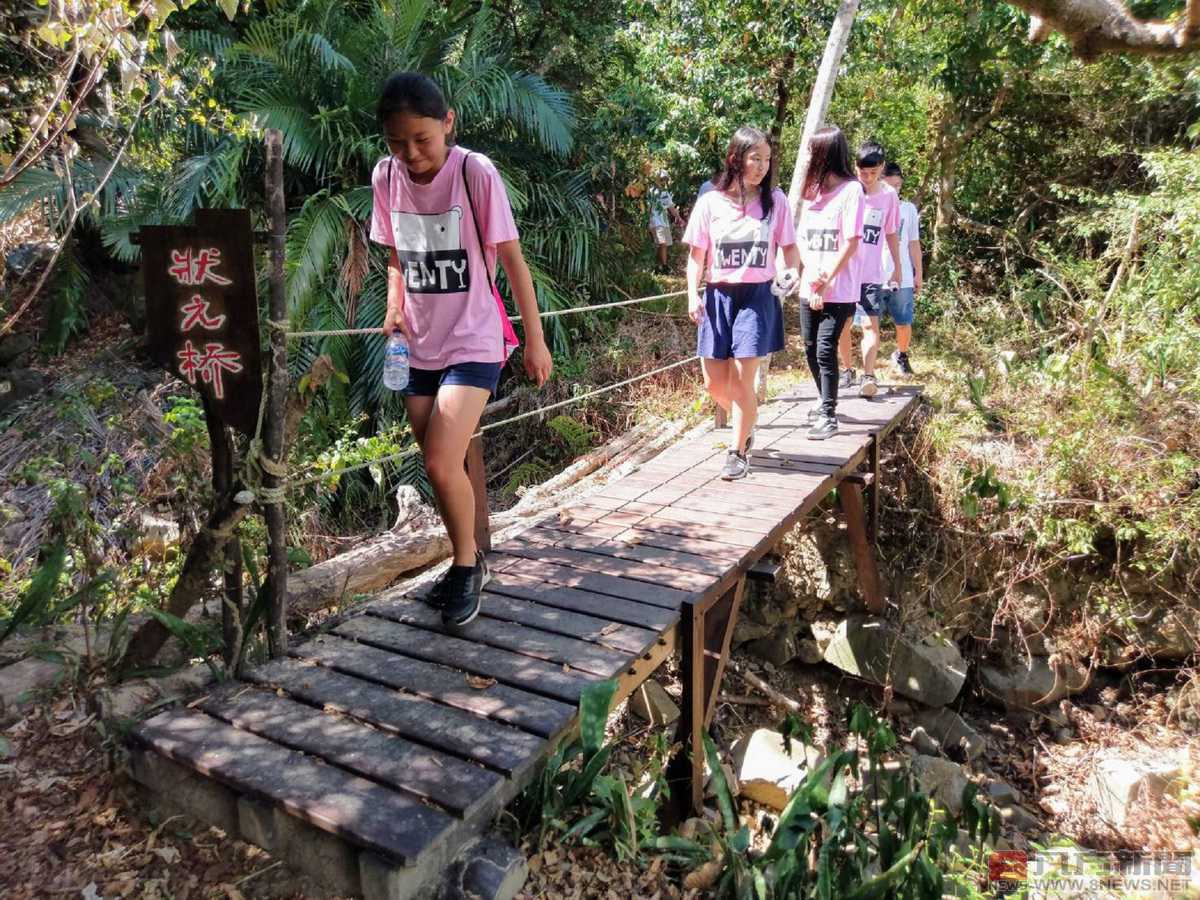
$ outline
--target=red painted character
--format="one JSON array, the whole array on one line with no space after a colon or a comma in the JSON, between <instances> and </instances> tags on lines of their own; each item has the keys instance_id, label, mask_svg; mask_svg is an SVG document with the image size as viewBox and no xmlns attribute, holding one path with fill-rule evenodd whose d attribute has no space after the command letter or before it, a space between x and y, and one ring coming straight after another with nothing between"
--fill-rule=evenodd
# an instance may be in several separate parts
<instances>
[{"instance_id":1,"label":"red painted character","mask_svg":"<svg viewBox=\"0 0 1200 900\"><path fill-rule=\"evenodd\" d=\"M232 280L216 274L214 270L220 265L220 250L216 248L207 248L199 250L193 258L191 247L180 250L171 250L172 266L167 270L177 283L187 285L195 285L209 283L220 285L230 285Z\"/></svg>"},{"instance_id":2,"label":"red painted character","mask_svg":"<svg viewBox=\"0 0 1200 900\"><path fill-rule=\"evenodd\" d=\"M193 346L191 340L186 340L182 350L178 351L180 373L194 386L198 374L203 383L212 385L214 396L218 399L224 399L223 372L238 373L243 371L239 352L226 349L224 344L217 342L206 343L203 354Z\"/></svg>"},{"instance_id":3,"label":"red painted character","mask_svg":"<svg viewBox=\"0 0 1200 900\"><path fill-rule=\"evenodd\" d=\"M198 326L206 330L214 331L220 329L228 316L224 314L209 316L209 301L198 295L193 295L190 301L180 308L184 315L181 325L181 331L185 333Z\"/></svg>"}]
</instances>

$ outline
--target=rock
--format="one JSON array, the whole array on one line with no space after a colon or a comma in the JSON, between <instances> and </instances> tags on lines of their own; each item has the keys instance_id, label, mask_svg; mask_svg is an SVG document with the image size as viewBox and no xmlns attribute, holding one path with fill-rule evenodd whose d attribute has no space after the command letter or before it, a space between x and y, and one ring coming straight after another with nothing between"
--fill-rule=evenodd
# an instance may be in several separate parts
<instances>
[{"instance_id":1,"label":"rock","mask_svg":"<svg viewBox=\"0 0 1200 900\"><path fill-rule=\"evenodd\" d=\"M0 712L6 715L19 710L29 704L35 702L40 691L54 686L64 674L64 667L58 662L30 657L5 667L0 672Z\"/></svg>"},{"instance_id":2,"label":"rock","mask_svg":"<svg viewBox=\"0 0 1200 900\"><path fill-rule=\"evenodd\" d=\"M199 692L213 683L215 676L208 665L200 663L159 678L140 679L101 689L91 699L92 707L102 719L116 721L135 719L151 705L184 699Z\"/></svg>"},{"instance_id":3,"label":"rock","mask_svg":"<svg viewBox=\"0 0 1200 900\"><path fill-rule=\"evenodd\" d=\"M632 712L640 718L656 726L668 725L677 721L681 714L679 707L661 685L653 679L647 679L631 696L629 706Z\"/></svg>"},{"instance_id":4,"label":"rock","mask_svg":"<svg viewBox=\"0 0 1200 900\"><path fill-rule=\"evenodd\" d=\"M815 639L802 639L798 641L796 646L797 656L802 662L808 665L815 665L823 662L823 651Z\"/></svg>"},{"instance_id":5,"label":"rock","mask_svg":"<svg viewBox=\"0 0 1200 900\"><path fill-rule=\"evenodd\" d=\"M1139 649L1151 658L1162 661L1183 660L1200 653L1196 635L1200 633L1200 611L1183 603L1159 610L1151 621L1140 623L1138 629L1141 645Z\"/></svg>"},{"instance_id":6,"label":"rock","mask_svg":"<svg viewBox=\"0 0 1200 900\"><path fill-rule=\"evenodd\" d=\"M1056 730L1054 736L1055 743L1061 745L1068 745L1074 741L1075 737L1074 731L1069 727L1061 727Z\"/></svg>"},{"instance_id":7,"label":"rock","mask_svg":"<svg viewBox=\"0 0 1200 900\"><path fill-rule=\"evenodd\" d=\"M968 760L975 760L982 756L987 748L986 739L976 731L957 714L950 709L923 709L914 714L913 719L920 726L947 751L960 747Z\"/></svg>"},{"instance_id":8,"label":"rock","mask_svg":"<svg viewBox=\"0 0 1200 900\"><path fill-rule=\"evenodd\" d=\"M0 368L7 368L21 365L27 362L29 357L36 345L34 340L29 334L11 333L0 338Z\"/></svg>"},{"instance_id":9,"label":"rock","mask_svg":"<svg viewBox=\"0 0 1200 900\"><path fill-rule=\"evenodd\" d=\"M1143 807L1160 799L1167 793L1176 793L1181 786L1181 768L1177 761L1168 761L1155 764L1123 758L1108 758L1100 761L1093 770L1088 785L1088 792L1102 821L1116 829L1122 828L1133 806Z\"/></svg>"},{"instance_id":10,"label":"rock","mask_svg":"<svg viewBox=\"0 0 1200 900\"><path fill-rule=\"evenodd\" d=\"M848 673L881 685L891 682L896 692L930 706L941 706L950 702L958 695L966 676L966 666L955 645L946 643L918 643L902 635L884 620L872 617L852 616L842 622L824 652L825 660Z\"/></svg>"},{"instance_id":11,"label":"rock","mask_svg":"<svg viewBox=\"0 0 1200 900\"><path fill-rule=\"evenodd\" d=\"M485 837L472 845L460 855L447 874L441 895L446 900L512 900L523 886L528 876L528 865L524 856L507 842L494 837Z\"/></svg>"},{"instance_id":12,"label":"rock","mask_svg":"<svg viewBox=\"0 0 1200 900\"><path fill-rule=\"evenodd\" d=\"M940 757L919 754L911 763L912 772L923 791L954 815L958 815L962 809L962 794L968 780L962 768L956 763Z\"/></svg>"},{"instance_id":13,"label":"rock","mask_svg":"<svg viewBox=\"0 0 1200 900\"><path fill-rule=\"evenodd\" d=\"M884 707L885 711L889 714L895 716L909 716L913 711L913 705L907 701L893 697L892 699L888 700Z\"/></svg>"},{"instance_id":14,"label":"rock","mask_svg":"<svg viewBox=\"0 0 1200 900\"><path fill-rule=\"evenodd\" d=\"M820 764L820 755L816 749L797 740L791 742L791 755L786 752L782 735L768 729L759 729L737 741L733 748L733 769L743 796L780 811L784 808L790 795L803 781L807 772Z\"/></svg>"},{"instance_id":15,"label":"rock","mask_svg":"<svg viewBox=\"0 0 1200 900\"><path fill-rule=\"evenodd\" d=\"M918 726L912 730L909 740L918 753L923 755L936 756L941 754L941 745L928 734L925 728Z\"/></svg>"},{"instance_id":16,"label":"rock","mask_svg":"<svg viewBox=\"0 0 1200 900\"><path fill-rule=\"evenodd\" d=\"M1035 814L1019 804L1013 804L1005 806L998 806L998 811L1002 822L1019 832L1024 833L1041 830L1041 822Z\"/></svg>"},{"instance_id":17,"label":"rock","mask_svg":"<svg viewBox=\"0 0 1200 900\"><path fill-rule=\"evenodd\" d=\"M4 413L19 403L41 391L47 383L46 377L39 373L29 369L0 369L0 414Z\"/></svg>"},{"instance_id":18,"label":"rock","mask_svg":"<svg viewBox=\"0 0 1200 900\"><path fill-rule=\"evenodd\" d=\"M1020 796L1016 789L1007 783L1002 781L993 781L988 784L986 788L986 793L988 798L994 804L999 807L1011 805L1020 801Z\"/></svg>"},{"instance_id":19,"label":"rock","mask_svg":"<svg viewBox=\"0 0 1200 900\"><path fill-rule=\"evenodd\" d=\"M797 655L798 650L795 637L789 629L776 628L772 633L765 637L751 641L744 647L747 652L756 657L778 667L785 665Z\"/></svg>"},{"instance_id":20,"label":"rock","mask_svg":"<svg viewBox=\"0 0 1200 900\"><path fill-rule=\"evenodd\" d=\"M1086 689L1089 680L1087 670L1075 666L1060 654L1057 658L1059 664L1064 670L1064 677L1057 679L1048 659L1041 657L1032 657L1028 664L1018 664L1008 668L985 664L979 666L979 681L984 693L1009 709L1030 709L1039 704L1051 703Z\"/></svg>"},{"instance_id":21,"label":"rock","mask_svg":"<svg viewBox=\"0 0 1200 900\"><path fill-rule=\"evenodd\" d=\"M832 619L816 619L809 624L815 642L819 651L823 656L830 643L837 634L840 622Z\"/></svg>"},{"instance_id":22,"label":"rock","mask_svg":"<svg viewBox=\"0 0 1200 900\"><path fill-rule=\"evenodd\" d=\"M134 556L151 556L160 557L164 555L168 548L178 544L180 537L180 526L173 520L143 511L140 516L138 536L131 551Z\"/></svg>"},{"instance_id":23,"label":"rock","mask_svg":"<svg viewBox=\"0 0 1200 900\"><path fill-rule=\"evenodd\" d=\"M47 241L41 242L29 242L16 246L6 254L5 261L8 274L20 278L34 268L47 262L54 253L55 245Z\"/></svg>"}]
</instances>

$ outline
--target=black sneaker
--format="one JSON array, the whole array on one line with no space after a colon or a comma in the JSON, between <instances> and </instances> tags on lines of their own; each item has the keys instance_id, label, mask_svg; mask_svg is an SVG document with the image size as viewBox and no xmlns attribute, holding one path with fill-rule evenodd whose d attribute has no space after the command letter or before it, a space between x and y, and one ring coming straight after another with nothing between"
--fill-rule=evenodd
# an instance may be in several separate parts
<instances>
[{"instance_id":1,"label":"black sneaker","mask_svg":"<svg viewBox=\"0 0 1200 900\"><path fill-rule=\"evenodd\" d=\"M835 416L828 416L823 414L814 422L809 431L807 437L811 440L822 440L830 438L838 433L838 424Z\"/></svg>"},{"instance_id":2,"label":"black sneaker","mask_svg":"<svg viewBox=\"0 0 1200 900\"><path fill-rule=\"evenodd\" d=\"M731 449L727 455L727 460L720 477L724 480L729 481L744 478L748 473L750 466L748 456Z\"/></svg>"},{"instance_id":3,"label":"black sneaker","mask_svg":"<svg viewBox=\"0 0 1200 900\"><path fill-rule=\"evenodd\" d=\"M892 355L891 359L893 366L899 370L903 375L913 375L914 373L909 361L907 352L896 351Z\"/></svg>"},{"instance_id":4,"label":"black sneaker","mask_svg":"<svg viewBox=\"0 0 1200 900\"><path fill-rule=\"evenodd\" d=\"M450 571L449 566L433 584L428 592L419 598L423 602L427 605L436 610L442 610L445 605L445 593Z\"/></svg>"},{"instance_id":5,"label":"black sneaker","mask_svg":"<svg viewBox=\"0 0 1200 900\"><path fill-rule=\"evenodd\" d=\"M806 410L806 419L810 424L816 421L823 415L822 406L822 401L818 399Z\"/></svg>"},{"instance_id":6,"label":"black sneaker","mask_svg":"<svg viewBox=\"0 0 1200 900\"><path fill-rule=\"evenodd\" d=\"M460 628L468 624L477 617L481 606L480 594L483 588L490 580L490 573L483 553L477 551L476 563L473 567L451 566L442 595L443 600L442 613L443 625L452 628Z\"/></svg>"},{"instance_id":7,"label":"black sneaker","mask_svg":"<svg viewBox=\"0 0 1200 900\"><path fill-rule=\"evenodd\" d=\"M843 368L839 378L839 388L844 389L850 388L855 382L855 370L852 368Z\"/></svg>"},{"instance_id":8,"label":"black sneaker","mask_svg":"<svg viewBox=\"0 0 1200 900\"><path fill-rule=\"evenodd\" d=\"M744 453L748 457L752 449L754 437L754 431L753 428L747 437Z\"/></svg>"}]
</instances>

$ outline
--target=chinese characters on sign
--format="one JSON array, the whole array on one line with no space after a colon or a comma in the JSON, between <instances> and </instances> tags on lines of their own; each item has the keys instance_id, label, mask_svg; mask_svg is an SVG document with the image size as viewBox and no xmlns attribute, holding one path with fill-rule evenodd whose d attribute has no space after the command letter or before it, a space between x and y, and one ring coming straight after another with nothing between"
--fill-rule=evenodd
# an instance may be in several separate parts
<instances>
[{"instance_id":1,"label":"chinese characters on sign","mask_svg":"<svg viewBox=\"0 0 1200 900\"><path fill-rule=\"evenodd\" d=\"M195 226L156 226L141 229L150 346L157 360L202 393L206 407L224 423L251 434L255 431L262 388L257 310L249 213L243 210L201 210Z\"/></svg>"}]
</instances>

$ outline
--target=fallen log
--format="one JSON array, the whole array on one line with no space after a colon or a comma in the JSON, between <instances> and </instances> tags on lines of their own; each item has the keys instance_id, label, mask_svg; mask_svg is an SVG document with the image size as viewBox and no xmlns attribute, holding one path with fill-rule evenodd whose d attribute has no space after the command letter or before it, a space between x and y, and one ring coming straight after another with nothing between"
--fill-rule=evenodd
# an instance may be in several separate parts
<instances>
[{"instance_id":1,"label":"fallen log","mask_svg":"<svg viewBox=\"0 0 1200 900\"><path fill-rule=\"evenodd\" d=\"M349 596L381 590L410 572L440 562L451 554L451 545L440 523L416 530L387 533L364 541L352 549L290 576L288 601L291 612L304 615L339 606ZM639 450L648 438L651 426L640 426L585 455L557 476L529 491L514 508L491 517L492 528L498 539L504 530L519 525L524 529L529 518L547 510L558 502L560 493L606 465L628 459L630 454Z\"/></svg>"},{"instance_id":2,"label":"fallen log","mask_svg":"<svg viewBox=\"0 0 1200 900\"><path fill-rule=\"evenodd\" d=\"M303 570L291 574L289 581L288 604L292 614L311 614L326 608L340 605L348 596L376 591L386 587L406 573L442 560L451 554L451 545L443 526L439 523L435 526L404 533L387 533L363 542L357 547Z\"/></svg>"}]
</instances>

